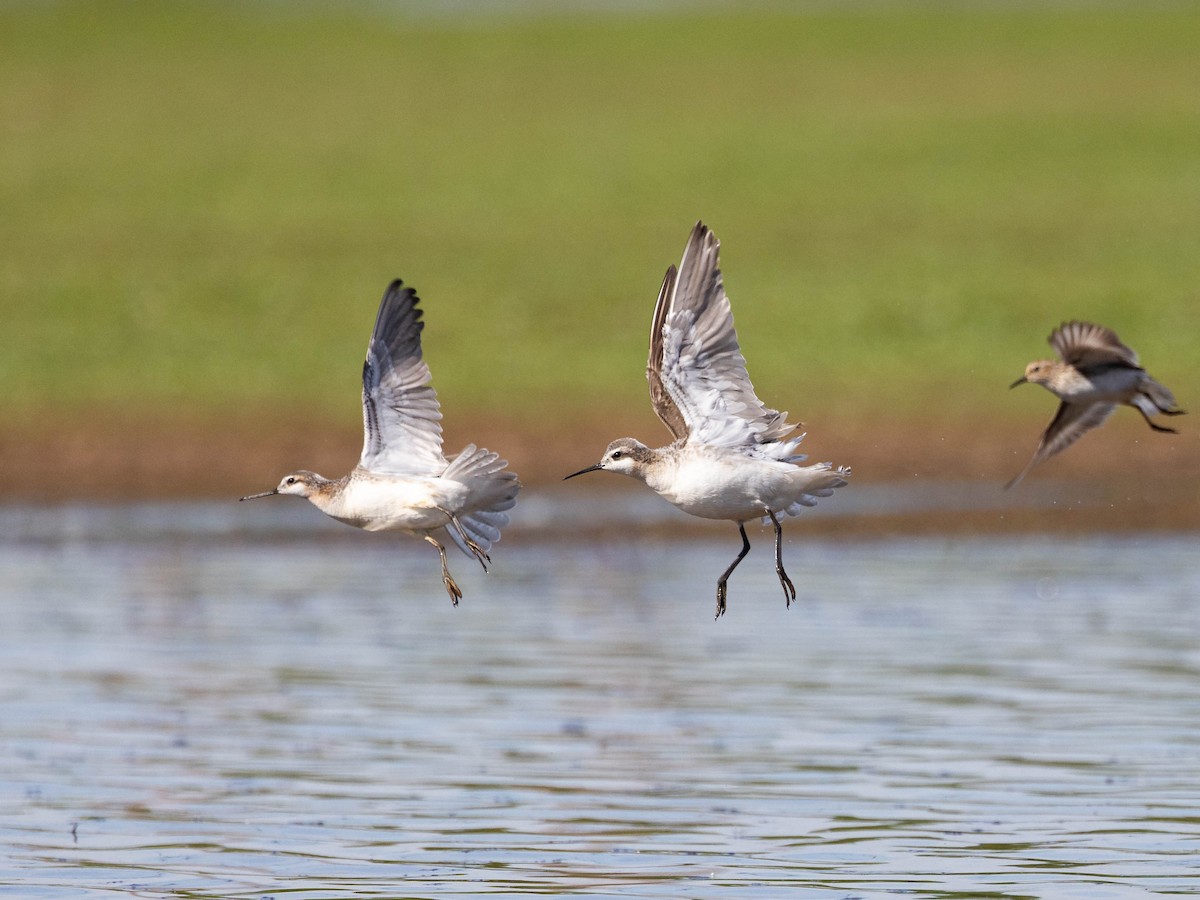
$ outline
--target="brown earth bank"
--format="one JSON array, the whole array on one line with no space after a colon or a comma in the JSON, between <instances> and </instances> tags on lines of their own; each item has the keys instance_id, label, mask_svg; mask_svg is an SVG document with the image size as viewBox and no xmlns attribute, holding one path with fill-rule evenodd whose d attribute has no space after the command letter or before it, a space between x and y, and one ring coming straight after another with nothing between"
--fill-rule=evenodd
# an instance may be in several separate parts
<instances>
[{"instance_id":1,"label":"brown earth bank","mask_svg":"<svg viewBox=\"0 0 1200 900\"><path fill-rule=\"evenodd\" d=\"M1001 487L1029 458L1044 422L1000 423L985 420L865 421L830 415L809 423L814 433L804 442L811 459L853 466L852 486L898 487L914 499L913 510L857 507L851 514L802 516L788 525L799 532L876 534L1048 530L1200 530L1200 437L1183 426L1179 435L1154 435L1134 413L1123 410L1107 425L1041 467L1012 492ZM359 423L304 421L263 413L221 420L110 416L51 430L27 423L8 425L0 435L0 487L9 503L115 502L163 499L229 499L272 488L286 472L302 467L337 477L354 465L362 444ZM610 439L627 434L655 444L667 435L655 420L597 412L570 422L553 415L535 423L471 416L469 432L447 423L446 448L453 453L469 440L501 451L528 487L556 485L566 475L596 461ZM602 489L609 476L599 475L579 495ZM953 502L956 488L963 489L962 503ZM939 499L923 503L926 493Z\"/></svg>"}]
</instances>

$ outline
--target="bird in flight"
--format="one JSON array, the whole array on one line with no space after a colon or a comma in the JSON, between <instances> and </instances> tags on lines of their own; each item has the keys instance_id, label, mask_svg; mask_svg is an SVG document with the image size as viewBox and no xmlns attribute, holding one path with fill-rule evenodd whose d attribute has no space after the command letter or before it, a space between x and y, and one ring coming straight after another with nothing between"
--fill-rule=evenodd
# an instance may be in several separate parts
<instances>
[{"instance_id":1,"label":"bird in flight","mask_svg":"<svg viewBox=\"0 0 1200 900\"><path fill-rule=\"evenodd\" d=\"M447 536L466 554L474 557L487 572L491 545L499 540L519 490L519 482L497 453L468 444L458 455L448 458L442 452L441 414L428 366L422 358L421 335L424 324L417 294L398 279L390 284L382 299L367 350L362 377L364 445L358 466L336 481L303 469L286 474L275 489L241 498L247 500L283 494L300 495L334 519L368 531L398 531L421 537L436 548L440 557L443 583L455 607L463 593L449 572L444 542Z\"/></svg>"},{"instance_id":2,"label":"bird in flight","mask_svg":"<svg viewBox=\"0 0 1200 900\"><path fill-rule=\"evenodd\" d=\"M679 267L669 266L654 309L647 374L653 408L675 439L669 446L654 449L628 436L611 442L599 463L565 477L572 478L593 471L613 471L638 479L681 510L697 517L737 522L743 548L717 581L716 617L725 614L728 577L751 549L744 523L758 518L774 526L776 571L789 607L797 592L783 567L781 515L794 515L848 483L849 467L834 468L828 463L800 466L806 457L796 451L804 435L792 436L796 426L786 421L786 414L766 407L756 396L737 339L729 300L725 292L718 259L719 241L701 221L692 230Z\"/></svg>"},{"instance_id":3,"label":"bird in flight","mask_svg":"<svg viewBox=\"0 0 1200 900\"><path fill-rule=\"evenodd\" d=\"M1140 366L1137 354L1123 343L1112 330L1093 323L1073 321L1061 324L1047 339L1059 356L1060 360L1040 360L1029 363L1023 376L1014 381L1010 388L1026 383L1041 384L1061 400L1056 414L1043 434L1037 450L1025 468L1006 485L1006 490L1019 483L1036 465L1067 448L1087 432L1105 422L1118 405L1128 405L1139 411L1151 429L1158 432L1177 433L1175 429L1157 424L1150 417L1159 413L1170 416L1183 414L1170 391L1154 379Z\"/></svg>"}]
</instances>

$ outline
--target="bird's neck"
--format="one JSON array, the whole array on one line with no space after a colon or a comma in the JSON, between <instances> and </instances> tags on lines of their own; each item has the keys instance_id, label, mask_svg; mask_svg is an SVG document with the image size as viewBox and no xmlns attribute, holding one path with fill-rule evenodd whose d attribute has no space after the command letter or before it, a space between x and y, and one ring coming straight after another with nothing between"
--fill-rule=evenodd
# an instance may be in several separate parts
<instances>
[{"instance_id":1,"label":"bird's neck","mask_svg":"<svg viewBox=\"0 0 1200 900\"><path fill-rule=\"evenodd\" d=\"M639 460L639 464L629 475L641 481L660 494L669 489L674 480L674 472L677 467L675 455L665 453L661 450L650 450L645 460Z\"/></svg>"},{"instance_id":2,"label":"bird's neck","mask_svg":"<svg viewBox=\"0 0 1200 900\"><path fill-rule=\"evenodd\" d=\"M327 512L330 506L340 494L348 481L349 475L335 481L316 474L306 498L323 512Z\"/></svg>"}]
</instances>

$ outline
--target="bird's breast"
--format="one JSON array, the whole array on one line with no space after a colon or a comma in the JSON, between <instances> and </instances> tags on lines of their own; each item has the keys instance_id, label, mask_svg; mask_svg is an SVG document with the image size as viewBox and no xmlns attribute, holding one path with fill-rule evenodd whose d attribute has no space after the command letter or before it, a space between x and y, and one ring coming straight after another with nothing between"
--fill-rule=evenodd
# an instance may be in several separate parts
<instances>
[{"instance_id":1,"label":"bird's breast","mask_svg":"<svg viewBox=\"0 0 1200 900\"><path fill-rule=\"evenodd\" d=\"M467 495L467 488L460 483L444 479L410 476L383 476L353 477L337 495L318 505L328 515L348 524L370 531L427 531L448 525L450 513L458 513Z\"/></svg>"},{"instance_id":2,"label":"bird's breast","mask_svg":"<svg viewBox=\"0 0 1200 900\"><path fill-rule=\"evenodd\" d=\"M748 520L762 516L767 508L780 508L779 494L786 486L789 465L745 456L686 453L678 456L670 465L662 466L656 478L647 478L647 484L667 500L685 512L702 518Z\"/></svg>"}]
</instances>

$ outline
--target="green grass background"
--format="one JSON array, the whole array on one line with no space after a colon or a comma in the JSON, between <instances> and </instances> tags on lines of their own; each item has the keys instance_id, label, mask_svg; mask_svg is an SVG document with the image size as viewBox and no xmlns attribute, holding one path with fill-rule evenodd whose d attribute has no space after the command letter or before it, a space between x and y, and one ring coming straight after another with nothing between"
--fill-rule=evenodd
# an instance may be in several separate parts
<instances>
[{"instance_id":1,"label":"green grass background","mask_svg":"<svg viewBox=\"0 0 1200 900\"><path fill-rule=\"evenodd\" d=\"M484 410L519 424L566 412L582 423L596 411L647 406L643 369L650 313L665 266L678 260L692 223L702 216L722 238L722 264L752 376L767 402L806 418L837 407L867 416L1028 415L1004 390L1062 318L1089 317L1113 326L1186 406L1200 393L1196 347L1200 292L1200 4L833 4L534 12L439 13L436 3L51 2L0 4L0 412L9 421L62 414L213 417L280 410L318 420L356 419L359 363L383 286L397 274L419 289L427 310L426 350L439 392L455 418Z\"/></svg>"}]
</instances>

